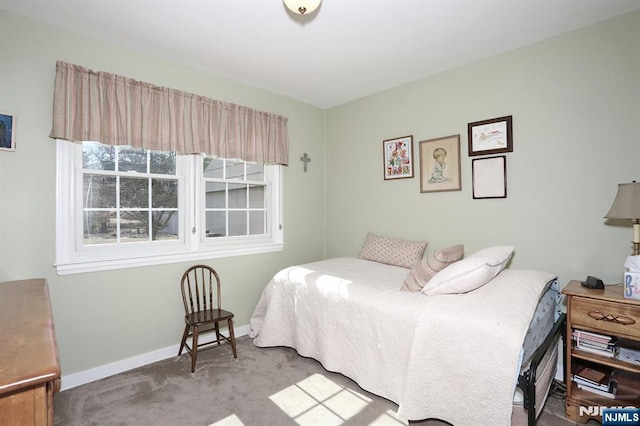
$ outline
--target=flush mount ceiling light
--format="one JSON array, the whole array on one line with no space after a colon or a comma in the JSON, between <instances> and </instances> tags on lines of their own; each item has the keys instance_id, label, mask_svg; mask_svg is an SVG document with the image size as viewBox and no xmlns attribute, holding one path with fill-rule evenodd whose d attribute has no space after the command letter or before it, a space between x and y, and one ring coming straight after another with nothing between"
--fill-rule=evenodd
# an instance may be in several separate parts
<instances>
[{"instance_id":1,"label":"flush mount ceiling light","mask_svg":"<svg viewBox=\"0 0 640 426\"><path fill-rule=\"evenodd\" d=\"M307 15L313 13L319 6L322 0L283 0L286 7L294 13L301 15Z\"/></svg>"}]
</instances>

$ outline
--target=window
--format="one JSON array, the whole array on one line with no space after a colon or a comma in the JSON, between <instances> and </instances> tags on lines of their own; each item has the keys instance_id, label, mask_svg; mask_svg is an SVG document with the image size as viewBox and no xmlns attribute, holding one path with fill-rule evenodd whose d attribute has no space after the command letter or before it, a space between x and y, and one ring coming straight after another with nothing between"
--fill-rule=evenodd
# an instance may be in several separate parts
<instances>
[{"instance_id":1,"label":"window","mask_svg":"<svg viewBox=\"0 0 640 426\"><path fill-rule=\"evenodd\" d=\"M281 179L281 167L201 155L179 155L173 152L155 152L123 146L109 146L94 142L75 143L57 140L57 246L56 265L59 274L66 274L192 260L279 251L283 249Z\"/></svg>"},{"instance_id":2,"label":"window","mask_svg":"<svg viewBox=\"0 0 640 426\"><path fill-rule=\"evenodd\" d=\"M203 173L205 184L205 234L207 238L217 238L221 237L263 235L267 234L267 211L265 195L268 191L263 164L251 164L241 161L204 157Z\"/></svg>"},{"instance_id":3,"label":"window","mask_svg":"<svg viewBox=\"0 0 640 426\"><path fill-rule=\"evenodd\" d=\"M108 244L120 245L135 242L166 240L178 240L180 236L179 226L178 189L181 185L181 178L176 175L176 153L153 153L146 150L102 145L95 142L85 142L83 146L82 167L83 245Z\"/></svg>"}]
</instances>

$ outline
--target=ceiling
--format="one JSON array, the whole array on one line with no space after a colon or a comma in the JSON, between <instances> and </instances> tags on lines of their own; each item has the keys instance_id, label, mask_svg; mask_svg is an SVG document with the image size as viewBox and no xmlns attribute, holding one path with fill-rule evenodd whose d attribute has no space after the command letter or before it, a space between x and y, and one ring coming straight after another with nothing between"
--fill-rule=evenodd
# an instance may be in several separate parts
<instances>
[{"instance_id":1,"label":"ceiling","mask_svg":"<svg viewBox=\"0 0 640 426\"><path fill-rule=\"evenodd\" d=\"M328 108L440 72L530 44L619 15L640 9L640 0L325 0L315 13L303 17L290 13L280 0L0 0L0 9L132 49L150 53L322 108Z\"/></svg>"}]
</instances>

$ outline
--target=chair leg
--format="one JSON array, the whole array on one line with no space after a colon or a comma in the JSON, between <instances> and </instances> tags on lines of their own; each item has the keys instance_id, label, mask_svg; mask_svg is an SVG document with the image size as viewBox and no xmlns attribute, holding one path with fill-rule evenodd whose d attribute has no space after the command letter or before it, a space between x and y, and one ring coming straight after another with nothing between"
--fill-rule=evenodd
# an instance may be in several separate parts
<instances>
[{"instance_id":1,"label":"chair leg","mask_svg":"<svg viewBox=\"0 0 640 426\"><path fill-rule=\"evenodd\" d=\"M195 368L198 350L198 326L194 326L193 333L193 337L191 355L192 360L191 371L193 373L195 372Z\"/></svg>"},{"instance_id":2,"label":"chair leg","mask_svg":"<svg viewBox=\"0 0 640 426\"><path fill-rule=\"evenodd\" d=\"M181 342L180 348L178 354L178 356L180 356L184 348L186 342L187 336L188 338L189 325L186 325L184 330Z\"/></svg>"},{"instance_id":3,"label":"chair leg","mask_svg":"<svg viewBox=\"0 0 640 426\"><path fill-rule=\"evenodd\" d=\"M219 345L221 344L221 338L219 326L219 322L215 322L215 327L214 325L216 336L218 346Z\"/></svg>"},{"instance_id":4,"label":"chair leg","mask_svg":"<svg viewBox=\"0 0 640 426\"><path fill-rule=\"evenodd\" d=\"M237 354L235 337L234 332L233 325L233 321L230 317L228 320L228 325L229 331L232 347L234 358L237 358Z\"/></svg>"}]
</instances>

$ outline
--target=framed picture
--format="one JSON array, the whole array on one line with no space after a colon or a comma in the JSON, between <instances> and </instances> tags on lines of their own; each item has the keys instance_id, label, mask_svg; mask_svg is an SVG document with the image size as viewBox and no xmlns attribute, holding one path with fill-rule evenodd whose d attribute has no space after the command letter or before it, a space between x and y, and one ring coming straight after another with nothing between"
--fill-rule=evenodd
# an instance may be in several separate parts
<instances>
[{"instance_id":1,"label":"framed picture","mask_svg":"<svg viewBox=\"0 0 640 426\"><path fill-rule=\"evenodd\" d=\"M420 188L421 192L457 191L461 190L460 144L460 134L440 138L422 141L419 144L420 168Z\"/></svg>"},{"instance_id":2,"label":"framed picture","mask_svg":"<svg viewBox=\"0 0 640 426\"><path fill-rule=\"evenodd\" d=\"M413 136L411 135L383 141L384 176L385 180L405 178L413 178Z\"/></svg>"},{"instance_id":3,"label":"framed picture","mask_svg":"<svg viewBox=\"0 0 640 426\"><path fill-rule=\"evenodd\" d=\"M492 157L482 158L472 160L473 199L498 198L507 198L506 179L506 155Z\"/></svg>"},{"instance_id":4,"label":"framed picture","mask_svg":"<svg viewBox=\"0 0 640 426\"><path fill-rule=\"evenodd\" d=\"M9 151L15 151L15 116L10 114L0 113L0 150Z\"/></svg>"},{"instance_id":5,"label":"framed picture","mask_svg":"<svg viewBox=\"0 0 640 426\"><path fill-rule=\"evenodd\" d=\"M513 152L512 129L512 116L506 116L472 123L468 123L468 155L472 156L501 153Z\"/></svg>"}]
</instances>

